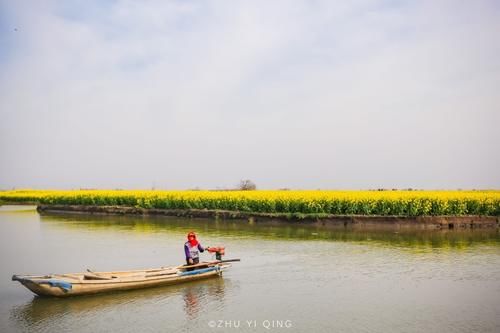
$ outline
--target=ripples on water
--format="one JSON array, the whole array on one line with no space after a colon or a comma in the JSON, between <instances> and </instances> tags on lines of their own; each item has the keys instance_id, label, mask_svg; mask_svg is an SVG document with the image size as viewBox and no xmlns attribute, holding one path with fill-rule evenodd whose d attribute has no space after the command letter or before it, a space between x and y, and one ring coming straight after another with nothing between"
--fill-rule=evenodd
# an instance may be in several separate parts
<instances>
[{"instance_id":1,"label":"ripples on water","mask_svg":"<svg viewBox=\"0 0 500 333\"><path fill-rule=\"evenodd\" d=\"M286 329L275 329L270 331L295 332L365 331L370 332L441 332L500 331L500 239L497 230L451 231L398 230L351 230L305 226L249 225L243 221L184 220L165 218L68 215L39 215L32 209L1 207L0 212L0 255L2 266L0 285L0 332L99 332L110 331L133 332L223 332L264 331L263 327L248 327L245 321L291 320L293 327ZM62 299L38 298L9 278L14 273L40 273L82 271L87 267L99 270L146 268L182 263L182 244L188 230L197 230L204 246L226 245L229 258L242 258L223 277L179 285L110 294ZM240 327L209 328L210 320L240 321Z\"/></svg>"}]
</instances>

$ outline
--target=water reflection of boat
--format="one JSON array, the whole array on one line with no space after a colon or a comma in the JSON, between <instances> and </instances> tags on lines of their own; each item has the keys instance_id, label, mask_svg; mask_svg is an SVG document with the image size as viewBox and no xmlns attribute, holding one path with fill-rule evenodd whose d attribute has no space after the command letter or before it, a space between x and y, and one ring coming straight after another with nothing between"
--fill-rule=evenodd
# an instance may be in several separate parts
<instances>
[{"instance_id":1,"label":"water reflection of boat","mask_svg":"<svg viewBox=\"0 0 500 333\"><path fill-rule=\"evenodd\" d=\"M211 303L212 310L215 307L222 306L223 304L224 295L227 282L222 279L216 279L220 281L206 285L201 283L182 289L182 296L184 303L184 309L189 320L197 317L199 312L205 309L205 304Z\"/></svg>"},{"instance_id":2,"label":"water reflection of boat","mask_svg":"<svg viewBox=\"0 0 500 333\"><path fill-rule=\"evenodd\" d=\"M36 294L42 296L52 296L61 297L92 294L115 291L137 289L162 286L203 279L214 277L222 275L222 271L230 267L230 264L222 261L206 262L191 266L163 267L155 269L126 271L106 272L96 272L61 274L55 274L43 276L23 275L13 275L12 280L17 281Z\"/></svg>"},{"instance_id":3,"label":"water reflection of boat","mask_svg":"<svg viewBox=\"0 0 500 333\"><path fill-rule=\"evenodd\" d=\"M83 316L87 318L98 317L109 311L129 309L133 312L140 308L150 308L155 311L159 311L166 306L174 308L184 308L186 315L193 318L208 304L223 306L225 297L225 290L232 283L221 278L216 278L203 281L198 281L183 285L166 286L150 289L135 290L125 293L112 293L104 294L98 297L90 296L73 297L56 299L36 296L27 303L13 308L9 315L19 326L24 327L26 331L42 331L49 326L53 326L57 322L66 319L79 318Z\"/></svg>"}]
</instances>

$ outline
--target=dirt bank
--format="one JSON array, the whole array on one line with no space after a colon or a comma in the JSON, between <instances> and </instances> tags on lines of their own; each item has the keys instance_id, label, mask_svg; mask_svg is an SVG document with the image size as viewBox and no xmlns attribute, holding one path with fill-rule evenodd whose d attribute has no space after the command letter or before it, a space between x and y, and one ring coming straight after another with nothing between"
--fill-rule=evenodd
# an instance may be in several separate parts
<instances>
[{"instance_id":1,"label":"dirt bank","mask_svg":"<svg viewBox=\"0 0 500 333\"><path fill-rule=\"evenodd\" d=\"M188 210L146 209L142 208L118 206L97 206L75 205L38 205L37 210L41 213L47 212L56 213L108 214L121 215L150 215L193 218L206 218L225 219L246 220L251 223L273 223L277 224L288 223L296 223L339 226L370 227L383 226L401 228L408 227L412 228L443 229L498 228L500 224L500 218L493 216L419 216L415 217L401 216L371 216L357 215L347 216L333 215L273 214L215 210L198 210L194 209Z\"/></svg>"}]
</instances>

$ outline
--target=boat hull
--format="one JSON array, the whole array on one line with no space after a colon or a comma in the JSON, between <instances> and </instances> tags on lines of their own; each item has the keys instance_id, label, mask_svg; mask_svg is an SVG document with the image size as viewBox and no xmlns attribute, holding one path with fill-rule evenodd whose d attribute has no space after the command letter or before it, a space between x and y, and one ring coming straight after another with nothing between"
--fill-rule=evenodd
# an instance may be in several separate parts
<instances>
[{"instance_id":1,"label":"boat hull","mask_svg":"<svg viewBox=\"0 0 500 333\"><path fill-rule=\"evenodd\" d=\"M18 281L28 289L39 296L62 297L66 297L130 290L163 286L176 284L205 279L218 277L222 275L222 270L230 265L225 265L222 267L218 266L191 271L183 270L175 271L164 274L159 274L147 277L136 278L124 275L122 271L122 276L113 276L113 279L93 280L86 280L83 273L74 274L43 276L20 276L14 275L13 280ZM54 280L64 284L64 286L51 284ZM72 276L75 278L67 278L67 276ZM98 276L104 276L102 272ZM113 273L108 273L110 277Z\"/></svg>"}]
</instances>

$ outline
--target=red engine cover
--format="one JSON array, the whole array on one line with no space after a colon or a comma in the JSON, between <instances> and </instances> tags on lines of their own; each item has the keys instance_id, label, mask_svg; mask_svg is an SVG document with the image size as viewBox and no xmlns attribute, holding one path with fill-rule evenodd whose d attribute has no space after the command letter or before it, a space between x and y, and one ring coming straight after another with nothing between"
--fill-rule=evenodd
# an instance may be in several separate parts
<instances>
[{"instance_id":1,"label":"red engine cover","mask_svg":"<svg viewBox=\"0 0 500 333\"><path fill-rule=\"evenodd\" d=\"M225 253L225 247L211 247L207 249L208 251L209 252L214 253L218 252L222 255L226 254Z\"/></svg>"}]
</instances>

